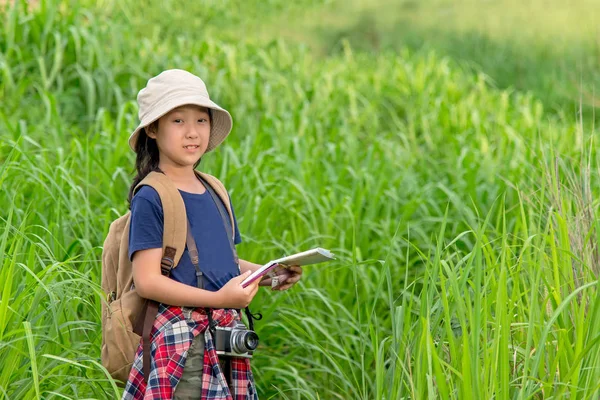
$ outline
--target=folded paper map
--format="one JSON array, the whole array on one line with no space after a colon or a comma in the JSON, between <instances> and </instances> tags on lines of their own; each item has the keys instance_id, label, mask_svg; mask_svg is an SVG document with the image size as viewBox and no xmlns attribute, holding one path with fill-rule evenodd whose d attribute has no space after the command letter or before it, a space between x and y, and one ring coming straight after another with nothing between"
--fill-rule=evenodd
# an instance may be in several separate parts
<instances>
[{"instance_id":1,"label":"folded paper map","mask_svg":"<svg viewBox=\"0 0 600 400\"><path fill-rule=\"evenodd\" d=\"M272 270L278 265L280 264L289 266L294 265L304 266L334 260L335 258L334 254L328 250L320 248L315 248L310 250L273 260L270 261L254 272L241 283L244 288L257 279L261 278Z\"/></svg>"}]
</instances>

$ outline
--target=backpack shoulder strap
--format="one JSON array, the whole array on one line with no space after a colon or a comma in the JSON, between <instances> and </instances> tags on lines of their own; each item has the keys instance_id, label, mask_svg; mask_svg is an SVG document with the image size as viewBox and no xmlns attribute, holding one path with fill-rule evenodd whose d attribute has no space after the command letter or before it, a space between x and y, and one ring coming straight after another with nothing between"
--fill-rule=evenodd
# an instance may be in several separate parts
<instances>
[{"instance_id":1,"label":"backpack shoulder strap","mask_svg":"<svg viewBox=\"0 0 600 400\"><path fill-rule=\"evenodd\" d=\"M164 224L163 233L163 257L171 258L173 262L173 268L176 267L185 249L187 230L187 216L184 202L177 188L169 178L164 174L160 172L152 171L134 188L134 194L143 186L150 186L156 190L160 197L163 210L163 220Z\"/></svg>"},{"instance_id":2,"label":"backpack shoulder strap","mask_svg":"<svg viewBox=\"0 0 600 400\"><path fill-rule=\"evenodd\" d=\"M231 208L230 198L226 189L220 180L213 176L199 171L195 171L197 175L204 179L211 187L215 192L221 200L227 211L230 221L230 225L232 229L232 238L236 237L235 236L235 226L233 214Z\"/></svg>"},{"instance_id":3,"label":"backpack shoulder strap","mask_svg":"<svg viewBox=\"0 0 600 400\"><path fill-rule=\"evenodd\" d=\"M169 178L162 172L152 171L134 188L134 194L143 186L150 186L156 190L160 197L163 210L163 252L161 262L161 274L170 276L171 269L176 267L185 249L186 242L188 221L184 202L177 188ZM134 331L143 337L143 370L144 380L147 384L150 373L151 355L150 343L152 327L158 311L158 303L154 301L146 301L144 310L137 316Z\"/></svg>"}]
</instances>

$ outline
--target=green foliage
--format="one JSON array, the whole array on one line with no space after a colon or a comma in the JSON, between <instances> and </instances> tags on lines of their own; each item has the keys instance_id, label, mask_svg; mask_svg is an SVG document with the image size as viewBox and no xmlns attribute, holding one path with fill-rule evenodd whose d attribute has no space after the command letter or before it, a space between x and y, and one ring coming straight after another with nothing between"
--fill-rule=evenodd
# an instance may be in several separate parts
<instances>
[{"instance_id":1,"label":"green foliage","mask_svg":"<svg viewBox=\"0 0 600 400\"><path fill-rule=\"evenodd\" d=\"M126 140L137 122L135 96L148 78L166 68L179 67L203 76L214 99L232 112L235 129L222 147L204 158L199 168L222 178L231 192L244 242L238 248L242 258L258 262L318 245L340 254L338 262L306 268L303 281L287 293L260 292L253 305L266 317L257 326L262 345L252 364L262 398L353 399L440 398L444 399L525 398L596 398L600 392L600 301L598 296L597 159L592 130L546 110L533 94L496 89L485 74L466 71L450 59L425 51L359 52L343 40L338 53L322 59L308 47L285 40L233 39L243 15L260 16L266 6L221 2L153 2L140 11L133 2L76 2L47 0L30 7L24 0L4 10L0 39L0 216L4 229L0 235L0 398L116 398L118 391L100 365L100 253L109 223L127 210L126 197L135 162ZM272 13L298 12L286 3L274 0ZM189 15L195 15L187 29L179 29ZM305 7L319 7L321 2L307 1ZM224 32L217 37L216 21Z\"/></svg>"},{"instance_id":2,"label":"green foliage","mask_svg":"<svg viewBox=\"0 0 600 400\"><path fill-rule=\"evenodd\" d=\"M559 0L532 0L526 1L510 0L488 1L466 0L380 0L374 1L351 0L336 2L301 21L304 37L326 55L340 51L344 40L349 41L354 49L375 53L385 49L410 49L422 51L434 50L439 54L451 57L460 63L463 68L475 71L484 71L493 81L495 87L531 91L547 105L550 112L574 118L583 106L585 119L598 121L600 78L600 41L597 28L600 2L585 0L575 0L567 3ZM300 28L292 29L280 26L292 38Z\"/></svg>"}]
</instances>

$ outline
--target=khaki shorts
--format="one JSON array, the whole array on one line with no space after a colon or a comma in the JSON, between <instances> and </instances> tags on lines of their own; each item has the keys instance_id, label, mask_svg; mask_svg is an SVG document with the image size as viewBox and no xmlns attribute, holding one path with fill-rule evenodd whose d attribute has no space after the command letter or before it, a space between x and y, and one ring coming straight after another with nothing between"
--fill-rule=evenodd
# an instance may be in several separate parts
<instances>
[{"instance_id":1,"label":"khaki shorts","mask_svg":"<svg viewBox=\"0 0 600 400\"><path fill-rule=\"evenodd\" d=\"M203 365L205 341L204 340L204 333L199 333L194 339L188 352L182 376L174 391L173 400L185 400L192 399L196 400L201 398L202 385ZM226 365L226 360L220 360L219 362L223 372ZM226 373L226 379L229 385L230 380Z\"/></svg>"}]
</instances>

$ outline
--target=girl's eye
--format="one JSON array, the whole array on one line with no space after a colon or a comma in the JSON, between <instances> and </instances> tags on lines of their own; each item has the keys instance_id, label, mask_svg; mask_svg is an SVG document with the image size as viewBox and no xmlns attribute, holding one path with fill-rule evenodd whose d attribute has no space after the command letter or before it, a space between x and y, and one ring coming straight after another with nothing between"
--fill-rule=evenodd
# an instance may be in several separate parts
<instances>
[{"instance_id":1,"label":"girl's eye","mask_svg":"<svg viewBox=\"0 0 600 400\"><path fill-rule=\"evenodd\" d=\"M178 123L182 122L182 119L174 119L175 124L176 123Z\"/></svg>"},{"instance_id":2,"label":"girl's eye","mask_svg":"<svg viewBox=\"0 0 600 400\"><path fill-rule=\"evenodd\" d=\"M208 119L203 118L200 118L198 121L203 123L208 121L206 120Z\"/></svg>"}]
</instances>

